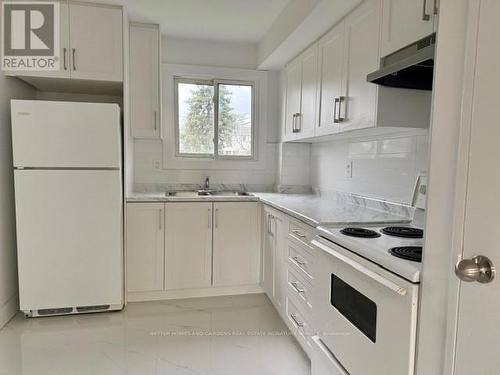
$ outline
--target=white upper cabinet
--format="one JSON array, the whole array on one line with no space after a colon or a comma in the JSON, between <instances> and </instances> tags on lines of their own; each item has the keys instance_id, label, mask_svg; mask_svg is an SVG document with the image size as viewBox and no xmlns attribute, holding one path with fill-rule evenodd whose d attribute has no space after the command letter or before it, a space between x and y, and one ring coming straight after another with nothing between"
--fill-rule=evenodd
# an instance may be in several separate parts
<instances>
[{"instance_id":1,"label":"white upper cabinet","mask_svg":"<svg viewBox=\"0 0 500 375\"><path fill-rule=\"evenodd\" d=\"M339 99L343 94L343 88L345 85L345 79L344 75L345 69L345 23L342 22L336 26L319 41L320 75L320 110L318 126L316 130L316 135L323 135L335 133L339 131L339 125L337 117L339 105Z\"/></svg>"},{"instance_id":2,"label":"white upper cabinet","mask_svg":"<svg viewBox=\"0 0 500 375\"><path fill-rule=\"evenodd\" d=\"M257 202L223 202L214 204L213 272L213 286L217 287L224 286L254 285L259 283L260 248L259 233L259 207Z\"/></svg>"},{"instance_id":3,"label":"white upper cabinet","mask_svg":"<svg viewBox=\"0 0 500 375\"><path fill-rule=\"evenodd\" d=\"M71 65L71 78L79 79L105 81L115 81L119 82L123 80L122 70L123 60L123 18L121 8L76 2L70 2L69 6L70 42L71 51L70 55Z\"/></svg>"},{"instance_id":4,"label":"white upper cabinet","mask_svg":"<svg viewBox=\"0 0 500 375\"><path fill-rule=\"evenodd\" d=\"M135 138L160 138L161 132L160 84L160 37L158 25L134 24L130 24L130 44L129 48L130 54L130 117L131 135Z\"/></svg>"},{"instance_id":5,"label":"white upper cabinet","mask_svg":"<svg viewBox=\"0 0 500 375\"><path fill-rule=\"evenodd\" d=\"M338 118L341 132L349 130L372 127L376 126L377 85L366 81L367 74L378 69L380 57L379 51L380 39L380 23L381 5L380 0L367 0L350 14L345 21L346 51L345 98L341 97L339 103L339 113Z\"/></svg>"},{"instance_id":6,"label":"white upper cabinet","mask_svg":"<svg viewBox=\"0 0 500 375\"><path fill-rule=\"evenodd\" d=\"M284 140L297 140L312 137L316 126L318 107L318 46L315 44L304 52L287 66L286 71L287 86L286 99L286 110Z\"/></svg>"},{"instance_id":7,"label":"white upper cabinet","mask_svg":"<svg viewBox=\"0 0 500 375\"><path fill-rule=\"evenodd\" d=\"M161 291L164 287L164 207L163 203L156 204L150 203L134 203L127 205L126 256L126 286L128 292L151 291Z\"/></svg>"},{"instance_id":8,"label":"white upper cabinet","mask_svg":"<svg viewBox=\"0 0 500 375\"><path fill-rule=\"evenodd\" d=\"M166 203L165 229L165 282L166 290L173 290L191 288L208 288L211 284L212 231L212 202L191 202L181 203Z\"/></svg>"},{"instance_id":9,"label":"white upper cabinet","mask_svg":"<svg viewBox=\"0 0 500 375\"><path fill-rule=\"evenodd\" d=\"M437 24L437 0L383 0L383 11L381 56L385 56L402 48L409 44L429 35L434 31Z\"/></svg>"},{"instance_id":10,"label":"white upper cabinet","mask_svg":"<svg viewBox=\"0 0 500 375\"><path fill-rule=\"evenodd\" d=\"M286 106L284 138L286 140L294 139L296 126L297 117L300 112L301 100L301 91L302 69L300 60L295 60L286 67Z\"/></svg>"}]
</instances>

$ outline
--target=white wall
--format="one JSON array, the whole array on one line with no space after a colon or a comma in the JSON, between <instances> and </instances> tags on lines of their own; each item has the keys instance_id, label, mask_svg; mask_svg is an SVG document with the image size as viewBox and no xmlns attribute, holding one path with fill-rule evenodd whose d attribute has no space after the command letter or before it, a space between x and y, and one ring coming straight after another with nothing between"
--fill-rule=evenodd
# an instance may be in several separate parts
<instances>
[{"instance_id":1,"label":"white wall","mask_svg":"<svg viewBox=\"0 0 500 375\"><path fill-rule=\"evenodd\" d=\"M225 67L236 68L255 69L257 64L257 49L256 44L207 41L175 38L166 36L162 36L162 62L173 64L182 64Z\"/></svg>"},{"instance_id":2,"label":"white wall","mask_svg":"<svg viewBox=\"0 0 500 375\"><path fill-rule=\"evenodd\" d=\"M0 73L0 327L2 327L13 315L18 310L17 293L18 295L17 280L17 267L15 223L14 193L12 159L11 130L10 119L10 98L33 98L36 91L29 86L14 78L6 77Z\"/></svg>"},{"instance_id":3,"label":"white wall","mask_svg":"<svg viewBox=\"0 0 500 375\"><path fill-rule=\"evenodd\" d=\"M324 191L339 191L348 192L395 202L410 203L417 174L422 171L427 171L428 165L428 135L422 135L422 131L416 131L414 135L371 136L371 137L333 141L311 145L311 152L310 179L312 187ZM352 162L352 178L348 177L346 171L347 164Z\"/></svg>"}]
</instances>

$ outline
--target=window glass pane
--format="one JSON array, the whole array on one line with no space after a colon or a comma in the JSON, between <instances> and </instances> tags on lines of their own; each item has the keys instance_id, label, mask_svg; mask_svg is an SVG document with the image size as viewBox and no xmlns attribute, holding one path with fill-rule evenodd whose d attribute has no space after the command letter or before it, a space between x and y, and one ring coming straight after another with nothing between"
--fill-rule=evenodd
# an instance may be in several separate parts
<instances>
[{"instance_id":1,"label":"window glass pane","mask_svg":"<svg viewBox=\"0 0 500 375\"><path fill-rule=\"evenodd\" d=\"M252 86L228 84L219 84L218 117L218 154L222 156L252 156L252 94Z\"/></svg>"},{"instance_id":2,"label":"window glass pane","mask_svg":"<svg viewBox=\"0 0 500 375\"><path fill-rule=\"evenodd\" d=\"M179 154L214 154L214 145L213 141L214 135L214 105L213 103L214 89L213 85L191 83L183 83L179 82L177 87L178 91L178 102Z\"/></svg>"}]
</instances>

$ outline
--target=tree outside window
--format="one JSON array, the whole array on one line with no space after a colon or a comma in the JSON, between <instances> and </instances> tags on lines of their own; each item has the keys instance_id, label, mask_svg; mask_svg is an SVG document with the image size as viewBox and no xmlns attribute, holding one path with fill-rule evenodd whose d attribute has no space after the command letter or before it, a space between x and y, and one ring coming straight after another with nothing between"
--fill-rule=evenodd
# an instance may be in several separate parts
<instances>
[{"instance_id":1,"label":"tree outside window","mask_svg":"<svg viewBox=\"0 0 500 375\"><path fill-rule=\"evenodd\" d=\"M178 155L185 156L219 158L243 158L253 157L253 85L249 83L210 81L194 81L178 79L176 83L177 104L177 135Z\"/></svg>"}]
</instances>

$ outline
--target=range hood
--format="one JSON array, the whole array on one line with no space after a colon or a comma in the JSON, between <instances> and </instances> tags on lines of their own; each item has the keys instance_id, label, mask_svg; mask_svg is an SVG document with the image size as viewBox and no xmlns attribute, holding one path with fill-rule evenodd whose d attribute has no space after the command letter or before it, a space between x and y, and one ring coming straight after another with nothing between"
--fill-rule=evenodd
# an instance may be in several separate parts
<instances>
[{"instance_id":1,"label":"range hood","mask_svg":"<svg viewBox=\"0 0 500 375\"><path fill-rule=\"evenodd\" d=\"M432 90L435 47L435 34L431 35L416 42L381 59L380 69L367 75L367 81L384 86L400 88L424 90Z\"/></svg>"}]
</instances>

